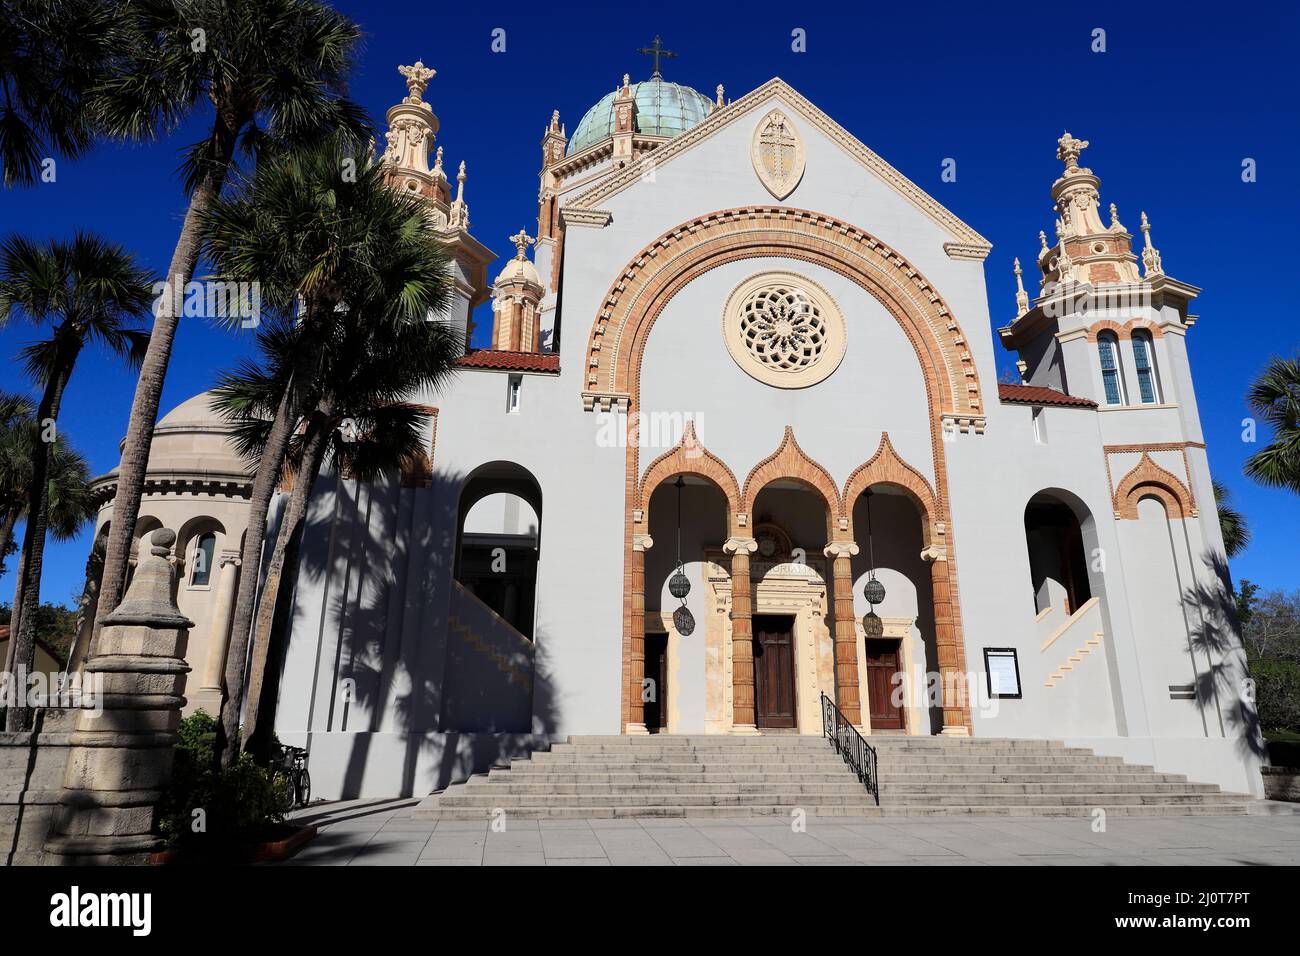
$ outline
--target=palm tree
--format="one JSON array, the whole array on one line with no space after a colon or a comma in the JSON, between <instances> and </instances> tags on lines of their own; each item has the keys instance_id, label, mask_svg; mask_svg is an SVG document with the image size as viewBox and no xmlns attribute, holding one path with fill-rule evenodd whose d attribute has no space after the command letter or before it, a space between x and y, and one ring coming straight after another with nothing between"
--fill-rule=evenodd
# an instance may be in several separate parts
<instances>
[{"instance_id":1,"label":"palm tree","mask_svg":"<svg viewBox=\"0 0 1300 956\"><path fill-rule=\"evenodd\" d=\"M1215 479L1211 484L1217 508L1219 523L1226 553L1229 558L1235 557L1246 548L1250 540L1250 533L1245 517L1230 504L1231 493L1225 484Z\"/></svg>"},{"instance_id":2,"label":"palm tree","mask_svg":"<svg viewBox=\"0 0 1300 956\"><path fill-rule=\"evenodd\" d=\"M149 277L123 248L83 232L71 239L38 243L16 234L0 242L0 325L19 315L36 324L53 326L50 337L26 346L21 352L28 374L44 387L35 418L41 432L33 446L30 488L18 586L22 598L16 599L11 634L19 665L29 660L35 637L35 620L22 616L21 608L38 608L45 538L50 517L50 503L46 494L62 399L81 351L89 344L96 343L137 366L148 342L148 333L132 325L146 316L151 297ZM6 718L9 730L21 730L27 714L24 708L10 708Z\"/></svg>"},{"instance_id":3,"label":"palm tree","mask_svg":"<svg viewBox=\"0 0 1300 956\"><path fill-rule=\"evenodd\" d=\"M27 425L32 419L34 404L25 396L0 392L0 570L8 554L16 522L26 509L30 472L31 453L27 441Z\"/></svg>"},{"instance_id":4,"label":"palm tree","mask_svg":"<svg viewBox=\"0 0 1300 956\"><path fill-rule=\"evenodd\" d=\"M199 259L199 221L221 194L238 152L254 156L310 141L326 133L341 130L359 143L373 135L363 111L344 94L361 33L357 24L317 0L134 0L126 9L122 24L126 35L115 72L91 92L95 119L111 135L141 140L172 129L211 105L209 135L184 150L183 173L189 204L156 307L152 339L141 368L120 463L114 513L106 552L97 619L101 621L120 602L161 393L179 317L177 305ZM255 577L256 563L244 567Z\"/></svg>"},{"instance_id":5,"label":"palm tree","mask_svg":"<svg viewBox=\"0 0 1300 956\"><path fill-rule=\"evenodd\" d=\"M297 567L291 564L284 581L286 555L295 549L313 489L323 465L331 465L338 474L363 481L416 465L425 451L423 428L429 410L404 401L410 395L443 387L453 373L459 352L457 336L442 323L372 323L368 315L351 310L326 348L328 355L321 364L318 404L303 415L285 461L294 481L269 560L256 612L242 742L247 749L256 731L280 594L292 593ZM293 329L277 328L258 337L267 370L246 366L226 376L216 390L214 406L236 422L239 447L255 454L263 445L270 424L264 415L278 404L277 392L287 379L299 338Z\"/></svg>"},{"instance_id":6,"label":"palm tree","mask_svg":"<svg viewBox=\"0 0 1300 956\"><path fill-rule=\"evenodd\" d=\"M267 420L265 436L257 453L241 574L230 631L221 727L221 760L229 762L238 751L237 737L247 655L267 515L296 426L320 403L332 358L352 315L376 325L424 324L430 315L446 308L452 289L447 251L431 231L421 199L394 190L384 183L384 168L364 162L349 143L336 139L262 162L234 195L214 201L203 219L203 248L226 281L260 281L263 312L298 330L289 365L275 372L281 379L273 396L256 411Z\"/></svg>"},{"instance_id":7,"label":"palm tree","mask_svg":"<svg viewBox=\"0 0 1300 956\"><path fill-rule=\"evenodd\" d=\"M22 396L0 396L0 486L0 555L7 551L15 523L28 514L35 450L43 447L40 424L32 415L33 404ZM71 447L63 436L58 436L49 448L49 468L44 496L49 534L59 541L72 540L96 512L90 491L90 474L88 462ZM18 665L31 666L31 652L19 655L17 629L23 606L24 556L20 554L15 576L17 583L10 617L11 637L5 657L4 672L14 674ZM6 418L5 413L14 408L21 410L14 418Z\"/></svg>"},{"instance_id":8,"label":"palm tree","mask_svg":"<svg viewBox=\"0 0 1300 956\"><path fill-rule=\"evenodd\" d=\"M0 162L5 186L32 186L41 180L43 163L57 155L73 158L83 155L94 143L94 122L86 104L86 91L99 82L113 55L120 0L0 0Z\"/></svg>"},{"instance_id":9,"label":"palm tree","mask_svg":"<svg viewBox=\"0 0 1300 956\"><path fill-rule=\"evenodd\" d=\"M1273 358L1252 386L1248 394L1248 400L1256 414L1273 427L1273 436L1268 445L1248 458L1243 469L1246 475L1265 485L1287 488L1300 494L1300 356L1293 359Z\"/></svg>"}]
</instances>

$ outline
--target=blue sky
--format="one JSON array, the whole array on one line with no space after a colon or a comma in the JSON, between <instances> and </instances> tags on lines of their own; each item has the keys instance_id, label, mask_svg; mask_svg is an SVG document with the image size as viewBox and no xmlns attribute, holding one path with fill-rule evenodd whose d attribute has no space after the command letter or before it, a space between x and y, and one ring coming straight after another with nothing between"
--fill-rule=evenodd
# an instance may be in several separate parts
<instances>
[{"instance_id":1,"label":"blue sky","mask_svg":"<svg viewBox=\"0 0 1300 956\"><path fill-rule=\"evenodd\" d=\"M665 77L711 93L719 82L734 99L778 74L994 243L986 270L994 326L1004 324L1014 311L1011 257L1033 261L1039 228L1051 232L1050 184L1061 169L1053 151L1063 128L1092 142L1083 160L1102 177L1103 202L1115 202L1130 229L1145 208L1168 273L1205 289L1193 309L1202 318L1187 338L1213 473L1229 485L1255 536L1250 549L1233 562L1234 575L1271 587L1296 588L1300 500L1290 493L1261 488L1241 476L1240 464L1254 448L1241 441L1245 389L1269 357L1300 349L1294 304L1281 294L1294 280L1293 230L1300 214L1294 63L1300 20L1294 10L1252 3L1235 15L1192 5L1090 5L1086 11L1039 3L990 8L876 4L836 10L812 4L568 5L473 6L349 1L335 4L360 22L368 37L352 90L382 130L384 111L405 92L395 66L419 58L439 71L425 95L439 116L449 169L466 159L473 232L503 258L514 251L506 237L520 227L535 230L539 139L554 108L572 131L584 111L629 72L638 80L649 74L649 61L632 52L659 34L678 57L665 63ZM28 190L0 192L0 230L58 237L84 227L124 243L154 272L165 270L186 204L177 180L178 148L201 135L199 123L143 147L104 145L80 161L59 161L57 181ZM67 393L61 427L100 474L115 465L135 383L129 373L103 356L85 353ZM212 383L215 372L249 352L249 336L188 319L179 331L162 405L163 413ZM80 540L48 548L43 596L64 603L80 592L89 528ZM23 387L13 356L34 330L15 324L0 331L4 389ZM1240 165L1247 156L1257 162L1258 182L1242 183ZM941 182L941 162L957 159L957 182ZM491 52L492 30L505 30L506 52ZM1092 53L1093 30L1105 29L1106 53ZM792 52L791 33L805 30L807 52ZM9 601L13 576L0 577L0 600ZM478 335L488 335L490 316L482 314Z\"/></svg>"}]
</instances>

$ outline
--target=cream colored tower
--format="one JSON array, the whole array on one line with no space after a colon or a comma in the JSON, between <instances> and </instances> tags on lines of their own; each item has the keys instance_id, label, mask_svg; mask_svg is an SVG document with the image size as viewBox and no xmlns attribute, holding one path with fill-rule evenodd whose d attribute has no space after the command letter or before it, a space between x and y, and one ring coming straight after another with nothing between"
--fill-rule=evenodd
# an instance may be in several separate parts
<instances>
[{"instance_id":1,"label":"cream colored tower","mask_svg":"<svg viewBox=\"0 0 1300 956\"><path fill-rule=\"evenodd\" d=\"M455 294L445 318L457 331L467 350L473 329L472 311L488 298L487 267L497 257L470 234L469 212L464 193L467 176L465 162L460 162L454 196L443 163L443 150L439 146L434 153L434 166L429 166L430 151L434 147L440 124L429 103L424 100L424 91L436 72L418 60L413 65L397 67L407 83L408 95L387 111L386 148L381 161L386 167L386 179L394 188L418 195L426 201L431 223L451 251L455 266Z\"/></svg>"}]
</instances>

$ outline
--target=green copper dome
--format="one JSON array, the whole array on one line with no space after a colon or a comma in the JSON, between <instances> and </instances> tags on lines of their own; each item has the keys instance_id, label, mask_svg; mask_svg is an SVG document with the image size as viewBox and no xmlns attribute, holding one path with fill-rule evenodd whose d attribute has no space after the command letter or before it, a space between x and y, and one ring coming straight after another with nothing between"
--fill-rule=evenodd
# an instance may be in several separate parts
<instances>
[{"instance_id":1,"label":"green copper dome","mask_svg":"<svg viewBox=\"0 0 1300 956\"><path fill-rule=\"evenodd\" d=\"M712 100L694 89L654 76L648 80L631 85L636 104L635 130L641 134L674 137L694 127L707 116L713 105ZM617 90L606 95L583 116L568 143L566 154L573 155L611 136L614 128L613 108Z\"/></svg>"}]
</instances>

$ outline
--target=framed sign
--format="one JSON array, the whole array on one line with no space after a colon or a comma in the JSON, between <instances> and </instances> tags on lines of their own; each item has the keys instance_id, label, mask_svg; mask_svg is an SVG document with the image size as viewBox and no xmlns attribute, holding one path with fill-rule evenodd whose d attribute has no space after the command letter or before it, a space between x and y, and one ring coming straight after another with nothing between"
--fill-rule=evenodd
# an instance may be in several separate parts
<instances>
[{"instance_id":1,"label":"framed sign","mask_svg":"<svg viewBox=\"0 0 1300 956\"><path fill-rule=\"evenodd\" d=\"M1020 699L1022 696L1017 654L1015 648L983 648L984 660L988 683L989 699L1000 698Z\"/></svg>"}]
</instances>

